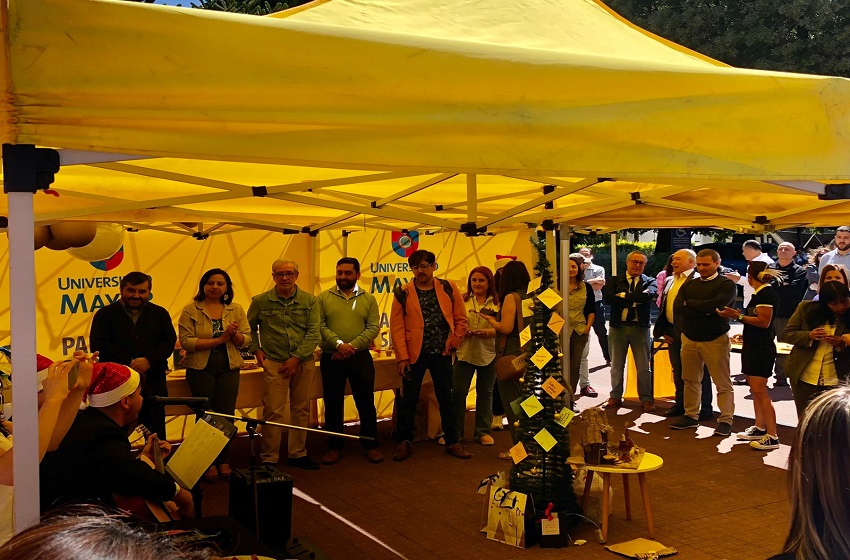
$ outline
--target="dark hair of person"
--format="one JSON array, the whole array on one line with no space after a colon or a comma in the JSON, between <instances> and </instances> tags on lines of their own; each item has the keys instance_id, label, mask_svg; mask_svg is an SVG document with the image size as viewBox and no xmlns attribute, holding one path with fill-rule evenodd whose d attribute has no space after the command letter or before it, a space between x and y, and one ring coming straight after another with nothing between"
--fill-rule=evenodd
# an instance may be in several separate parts
<instances>
[{"instance_id":1,"label":"dark hair of person","mask_svg":"<svg viewBox=\"0 0 850 560\"><path fill-rule=\"evenodd\" d=\"M140 271L132 271L123 276L119 282L119 289L123 290L125 286L130 285L136 286L147 282L149 291L152 289L152 277Z\"/></svg>"},{"instance_id":2,"label":"dark hair of person","mask_svg":"<svg viewBox=\"0 0 850 560\"><path fill-rule=\"evenodd\" d=\"M798 426L788 461L788 485L791 511L789 532L784 545L785 552L795 554L795 558L810 560L830 560L850 557L850 470L847 466L850 462L850 387L841 387L818 395L808 406Z\"/></svg>"},{"instance_id":3,"label":"dark hair of person","mask_svg":"<svg viewBox=\"0 0 850 560\"><path fill-rule=\"evenodd\" d=\"M762 247L760 242L756 240L747 240L743 242L742 247L745 248L749 248L754 250L761 251Z\"/></svg>"},{"instance_id":4,"label":"dark hair of person","mask_svg":"<svg viewBox=\"0 0 850 560\"><path fill-rule=\"evenodd\" d=\"M835 314L828 307L829 304L850 299L850 290L846 285L836 281L831 281L823 284L818 296L819 312L824 319L819 322L808 322L812 324L820 325L828 321L830 324L834 324L836 319ZM846 316L841 318L846 324L848 319ZM817 317L813 320L817 321Z\"/></svg>"},{"instance_id":5,"label":"dark hair of person","mask_svg":"<svg viewBox=\"0 0 850 560\"><path fill-rule=\"evenodd\" d=\"M42 521L18 534L0 548L0 560L208 560L214 555L211 550L184 551L164 537L157 537L128 522L127 518L93 506L73 506L59 510L44 517Z\"/></svg>"},{"instance_id":6,"label":"dark hair of person","mask_svg":"<svg viewBox=\"0 0 850 560\"><path fill-rule=\"evenodd\" d=\"M436 262L436 257L434 253L423 249L420 249L413 252L408 258L408 263L411 267L419 265L423 263L432 264Z\"/></svg>"},{"instance_id":7,"label":"dark hair of person","mask_svg":"<svg viewBox=\"0 0 850 560\"><path fill-rule=\"evenodd\" d=\"M219 268L215 268L207 271L203 274L200 280L198 293L193 300L198 301L204 301L205 299L204 287L213 275L221 275L224 277L226 284L226 288L225 292L220 299L221 303L227 303L232 302L234 295L232 282L230 277L227 272Z\"/></svg>"},{"instance_id":8,"label":"dark hair of person","mask_svg":"<svg viewBox=\"0 0 850 560\"><path fill-rule=\"evenodd\" d=\"M667 277L669 277L673 275L673 271L672 262L673 254L671 254L668 258L667 262L664 268L665 273Z\"/></svg>"},{"instance_id":9,"label":"dark hair of person","mask_svg":"<svg viewBox=\"0 0 850 560\"><path fill-rule=\"evenodd\" d=\"M721 258L719 253L712 249L701 249L697 254L697 258L703 257L710 257L713 262L719 262Z\"/></svg>"},{"instance_id":10,"label":"dark hair of person","mask_svg":"<svg viewBox=\"0 0 850 560\"><path fill-rule=\"evenodd\" d=\"M844 285L848 285L850 283L850 279L848 277L847 268L840 264L827 263L823 268L820 273L818 291L819 293L822 288L826 282L825 279L828 272L834 271L838 271L843 278Z\"/></svg>"},{"instance_id":11,"label":"dark hair of person","mask_svg":"<svg viewBox=\"0 0 850 560\"><path fill-rule=\"evenodd\" d=\"M495 280L492 272L487 266L479 266L472 269L468 275L467 290L463 297L463 301L468 301L473 295L471 280L473 274L478 273L484 276L488 283L487 292L485 297L493 297L493 304L498 304L499 300L498 294L496 293Z\"/></svg>"},{"instance_id":12,"label":"dark hair of person","mask_svg":"<svg viewBox=\"0 0 850 560\"><path fill-rule=\"evenodd\" d=\"M344 257L337 260L336 266L344 265L349 264L353 266L355 272L359 274L360 272L360 264L359 260L353 257Z\"/></svg>"},{"instance_id":13,"label":"dark hair of person","mask_svg":"<svg viewBox=\"0 0 850 560\"><path fill-rule=\"evenodd\" d=\"M520 261L513 261L508 263L501 269L502 273L499 283L499 301L504 302L509 294L513 292L518 291L525 294L531 279L529 272L525 264Z\"/></svg>"},{"instance_id":14,"label":"dark hair of person","mask_svg":"<svg viewBox=\"0 0 850 560\"><path fill-rule=\"evenodd\" d=\"M576 285L579 286L584 279L584 272L583 268L584 262L584 257L580 255L576 256L570 255L569 260L576 263L578 271L576 277Z\"/></svg>"}]
</instances>

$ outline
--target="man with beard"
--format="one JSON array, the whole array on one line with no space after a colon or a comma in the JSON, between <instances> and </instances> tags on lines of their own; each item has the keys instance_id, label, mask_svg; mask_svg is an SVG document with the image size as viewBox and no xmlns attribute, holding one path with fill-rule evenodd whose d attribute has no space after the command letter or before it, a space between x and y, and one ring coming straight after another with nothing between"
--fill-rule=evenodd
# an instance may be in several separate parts
<instances>
[{"instance_id":1,"label":"man with beard","mask_svg":"<svg viewBox=\"0 0 850 560\"><path fill-rule=\"evenodd\" d=\"M426 370L430 372L445 434L445 452L458 458L469 459L472 455L461 446L457 432L452 399L452 359L468 329L467 312L462 298L455 283L443 279L435 280L434 271L436 266L434 253L424 250L416 250L408 258L409 267L414 274L414 280L395 290L392 304L390 328L399 374L402 378L402 399L398 409L398 423L397 438L402 441L393 457L393 461L405 461L411 456L416 406L419 400L421 386Z\"/></svg>"},{"instance_id":2,"label":"man with beard","mask_svg":"<svg viewBox=\"0 0 850 560\"><path fill-rule=\"evenodd\" d=\"M305 372L304 362L314 359L313 352L321 340L320 329L321 317L317 298L296 285L299 275L298 265L294 261L279 259L272 264L272 276L275 286L267 292L254 296L247 313L252 339L248 349L256 356L258 366L264 369L263 390L263 420L285 424L286 407L289 407L289 424L300 427L308 427L310 407L310 390L313 384L313 371ZM287 466L311 470L320 469L319 464L308 457L306 449L306 431L289 429ZM266 468L278 464L282 432L280 427L264 425L261 443L261 459Z\"/></svg>"},{"instance_id":3,"label":"man with beard","mask_svg":"<svg viewBox=\"0 0 850 560\"><path fill-rule=\"evenodd\" d=\"M834 241L835 249L826 253L821 257L818 270L819 274L827 264L843 265L845 268L850 269L850 226L840 226L836 231Z\"/></svg>"},{"instance_id":4,"label":"man with beard","mask_svg":"<svg viewBox=\"0 0 850 560\"><path fill-rule=\"evenodd\" d=\"M336 263L336 287L323 292L317 297L321 313L321 331L322 341L321 372L325 410L325 427L329 432L343 432L345 385L349 382L360 420L360 434L373 440L361 440L368 462L377 463L383 462L383 456L377 448L377 420L374 397L375 369L370 351L371 346L379 331L379 313L375 297L361 288L357 283L360 277L360 263L356 258L344 257ZM328 465L336 463L341 457L345 439L331 435L328 439L329 450L322 459L322 463Z\"/></svg>"},{"instance_id":5,"label":"man with beard","mask_svg":"<svg viewBox=\"0 0 850 560\"><path fill-rule=\"evenodd\" d=\"M168 395L166 382L167 360L174 353L177 337L169 312L162 307L150 302L152 283L151 276L141 272L131 272L120 279L120 299L99 310L93 317L90 336L90 351L99 353L100 361L118 363L128 366L141 375L141 397ZM166 439L164 407L144 403L139 414L139 420L162 439Z\"/></svg>"}]
</instances>

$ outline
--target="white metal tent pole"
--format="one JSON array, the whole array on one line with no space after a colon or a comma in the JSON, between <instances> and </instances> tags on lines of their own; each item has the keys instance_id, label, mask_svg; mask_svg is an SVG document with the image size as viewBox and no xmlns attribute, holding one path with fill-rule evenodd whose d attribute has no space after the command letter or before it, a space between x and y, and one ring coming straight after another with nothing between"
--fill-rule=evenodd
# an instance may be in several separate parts
<instances>
[{"instance_id":1,"label":"white metal tent pole","mask_svg":"<svg viewBox=\"0 0 850 560\"><path fill-rule=\"evenodd\" d=\"M565 386L569 386L570 342L570 334L571 330L569 312L569 260L570 248L571 228L562 224L561 253L561 266L560 285L562 297L562 303L561 314L565 321L564 325L561 331L561 345L563 357L562 366L562 374L565 381ZM575 394L576 387L571 387L567 390L571 390Z\"/></svg>"},{"instance_id":2,"label":"white metal tent pole","mask_svg":"<svg viewBox=\"0 0 850 560\"><path fill-rule=\"evenodd\" d=\"M617 266L617 232L613 232L610 234L611 258L611 276L614 277L618 275Z\"/></svg>"},{"instance_id":3,"label":"white metal tent pole","mask_svg":"<svg viewBox=\"0 0 850 560\"><path fill-rule=\"evenodd\" d=\"M13 474L14 478L14 522L17 533L38 521L40 508L39 479L37 390L36 371L36 336L35 319L36 309L33 231L34 214L32 193L9 192L8 197L9 220L10 318L13 347L12 362L14 381L14 406L15 434Z\"/></svg>"}]
</instances>

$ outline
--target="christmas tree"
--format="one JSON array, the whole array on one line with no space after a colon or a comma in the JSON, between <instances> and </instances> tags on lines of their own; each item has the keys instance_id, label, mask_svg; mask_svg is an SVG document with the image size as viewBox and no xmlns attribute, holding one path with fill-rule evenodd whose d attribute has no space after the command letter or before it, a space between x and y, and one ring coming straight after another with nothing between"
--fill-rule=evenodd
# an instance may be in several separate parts
<instances>
[{"instance_id":1,"label":"christmas tree","mask_svg":"<svg viewBox=\"0 0 850 560\"><path fill-rule=\"evenodd\" d=\"M529 326L531 337L525 349L529 357L524 377L519 380L522 386L522 410L517 428L517 446L522 445L527 456L512 466L510 477L510 490L524 493L532 497L535 508L541 512L552 502L563 526L577 524L578 517L567 515L581 512L572 487L573 474L566 460L570 453L569 429L565 422L572 414L568 376L564 374L558 322L560 315L554 316L561 308L559 295L553 288L553 279L549 261L546 257L544 231L540 236L531 240L538 253L538 260L535 267L535 276L540 278L540 286L531 291L533 315Z\"/></svg>"}]
</instances>

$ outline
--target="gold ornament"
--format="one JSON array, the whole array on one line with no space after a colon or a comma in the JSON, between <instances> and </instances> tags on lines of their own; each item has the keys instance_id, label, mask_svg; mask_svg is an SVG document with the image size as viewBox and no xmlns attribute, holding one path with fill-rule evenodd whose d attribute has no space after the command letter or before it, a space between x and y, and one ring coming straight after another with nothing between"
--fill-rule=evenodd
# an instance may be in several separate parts
<instances>
[{"instance_id":1,"label":"gold ornament","mask_svg":"<svg viewBox=\"0 0 850 560\"><path fill-rule=\"evenodd\" d=\"M526 378L522 377L518 379L519 383L525 383L525 379Z\"/></svg>"}]
</instances>

